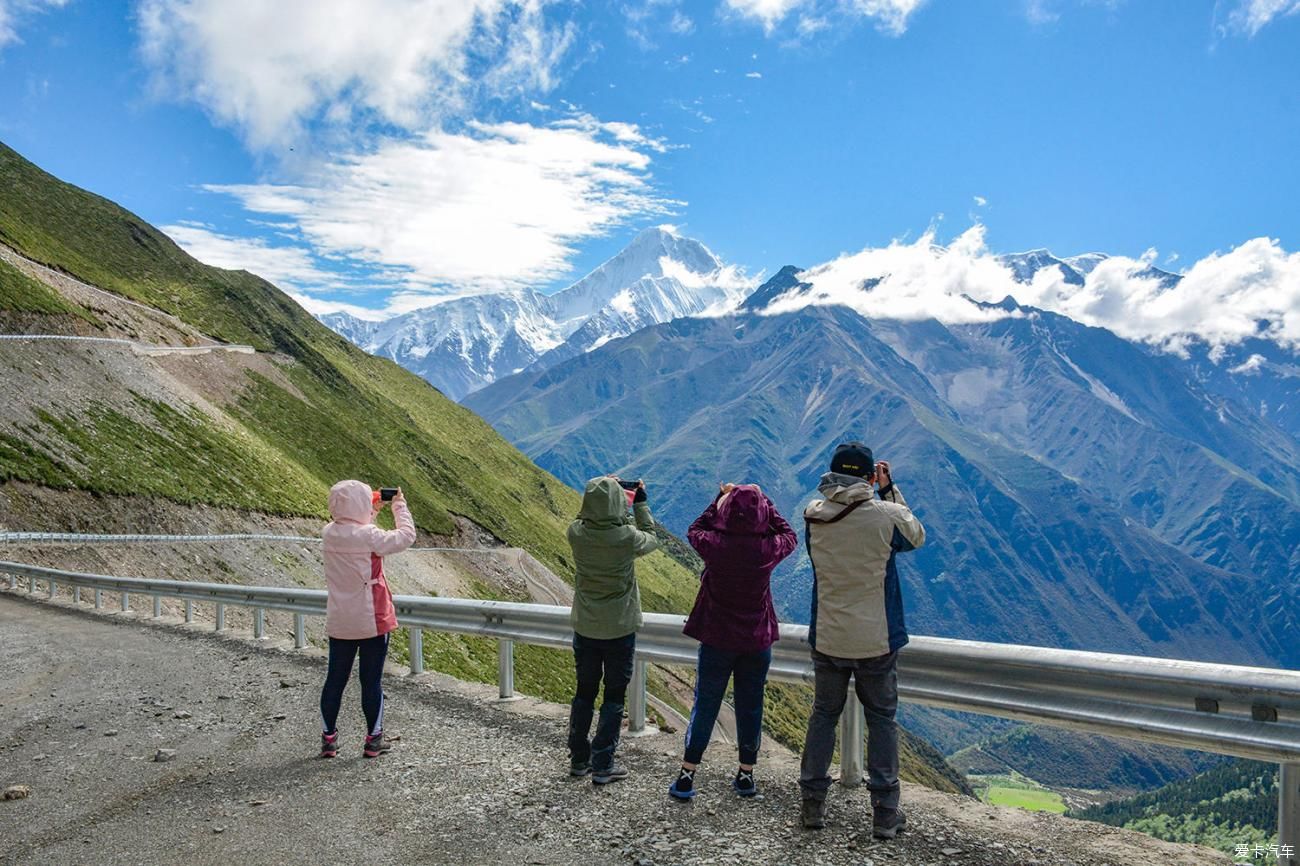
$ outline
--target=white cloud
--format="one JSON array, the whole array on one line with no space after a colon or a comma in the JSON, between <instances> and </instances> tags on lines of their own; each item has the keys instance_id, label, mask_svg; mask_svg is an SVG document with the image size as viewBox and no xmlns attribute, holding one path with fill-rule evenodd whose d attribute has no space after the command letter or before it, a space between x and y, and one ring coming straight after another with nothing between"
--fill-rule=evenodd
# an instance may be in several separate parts
<instances>
[{"instance_id":1,"label":"white cloud","mask_svg":"<svg viewBox=\"0 0 1300 866\"><path fill-rule=\"evenodd\" d=\"M860 17L871 20L880 31L893 36L903 35L912 14L924 4L927 0L835 0L831 3L820 0L725 0L725 6L732 11L761 23L769 34L788 16L797 10L799 14L798 29L802 37L824 28L825 22L817 13L823 9L829 14L847 15L851 18Z\"/></svg>"},{"instance_id":2,"label":"white cloud","mask_svg":"<svg viewBox=\"0 0 1300 866\"><path fill-rule=\"evenodd\" d=\"M1173 286L1150 268L1155 251L1139 259L1116 257L1104 259L1087 275L1084 285L1068 284L1059 268L1040 270L1029 285L1015 281L1013 272L984 247L984 226L976 224L946 247L936 245L933 229L913 243L897 242L845 256L800 274L803 281L813 284L811 290L780 299L768 309L775 314L810 304L847 305L868 317L914 320L934 317L949 324L984 321L1009 315L1002 310L983 308L976 302L995 303L1010 295L1021 303L1058 312L1084 324L1106 328L1121 336L1180 352L1195 338L1217 348L1260 336L1300 351L1300 253L1287 253L1275 239L1255 238L1226 253L1214 253L1193 264ZM866 289L863 281L877 281Z\"/></svg>"},{"instance_id":3,"label":"white cloud","mask_svg":"<svg viewBox=\"0 0 1300 866\"><path fill-rule=\"evenodd\" d=\"M752 71L745 74L745 78L756 79L760 79L763 77L761 72L756 71Z\"/></svg>"},{"instance_id":4,"label":"white cloud","mask_svg":"<svg viewBox=\"0 0 1300 866\"><path fill-rule=\"evenodd\" d=\"M744 17L755 19L762 23L766 29L771 30L794 9L807 4L810 0L725 0L726 6Z\"/></svg>"},{"instance_id":5,"label":"white cloud","mask_svg":"<svg viewBox=\"0 0 1300 866\"><path fill-rule=\"evenodd\" d=\"M796 27L796 32L800 38L809 38L830 27L830 23L826 18L822 17L806 15L801 15L798 20Z\"/></svg>"},{"instance_id":6,"label":"white cloud","mask_svg":"<svg viewBox=\"0 0 1300 866\"><path fill-rule=\"evenodd\" d=\"M648 184L649 150L657 146L632 124L606 124L581 116L548 127L519 123L470 123L463 133L434 130L407 139L383 141L369 152L332 161L301 183L212 186L207 188L234 196L251 212L290 219L318 257L340 257L401 272L409 289L425 294L507 290L544 283L565 273L576 242L599 235L644 215L664 213L677 204L659 197Z\"/></svg>"},{"instance_id":7,"label":"white cloud","mask_svg":"<svg viewBox=\"0 0 1300 866\"><path fill-rule=\"evenodd\" d=\"M695 25L692 19L678 10L674 10L669 23L669 29L673 32L679 35L688 35L694 31Z\"/></svg>"},{"instance_id":8,"label":"white cloud","mask_svg":"<svg viewBox=\"0 0 1300 866\"><path fill-rule=\"evenodd\" d=\"M573 40L572 28L547 25L542 0L246 0L141 0L137 15L143 54L164 93L199 103L219 123L236 128L256 150L283 146L298 139L306 128L318 122L335 131L363 129L374 123L410 129L425 129L442 113L459 111L479 88L502 94L524 89L548 90L553 84L553 69Z\"/></svg>"},{"instance_id":9,"label":"white cloud","mask_svg":"<svg viewBox=\"0 0 1300 866\"><path fill-rule=\"evenodd\" d=\"M161 230L191 255L209 265L232 270L247 270L283 288L297 288L334 286L340 282L338 275L320 269L309 251L300 247L269 244L261 238L239 237L220 233L207 224L188 222L162 226Z\"/></svg>"},{"instance_id":10,"label":"white cloud","mask_svg":"<svg viewBox=\"0 0 1300 866\"><path fill-rule=\"evenodd\" d=\"M33 14L65 6L70 0L0 0L0 48L22 41L18 35L18 29L21 19Z\"/></svg>"},{"instance_id":11,"label":"white cloud","mask_svg":"<svg viewBox=\"0 0 1300 866\"><path fill-rule=\"evenodd\" d=\"M1256 237L1225 253L1214 253L1194 263L1171 289L1149 276L1148 261L1117 258L1106 259L1095 268L1082 288L1060 282L1039 287L1039 296L1025 299L1030 303L1059 311L1082 322L1103 326L1124 337L1152 342L1180 352L1191 338L1199 338L1214 346L1233 345L1251 337L1263 337L1287 346L1300 347L1300 253L1285 253L1277 240Z\"/></svg>"},{"instance_id":12,"label":"white cloud","mask_svg":"<svg viewBox=\"0 0 1300 866\"><path fill-rule=\"evenodd\" d=\"M1278 18L1293 15L1300 14L1300 0L1236 0L1226 17L1226 21L1222 29L1228 32L1253 37L1266 26Z\"/></svg>"},{"instance_id":13,"label":"white cloud","mask_svg":"<svg viewBox=\"0 0 1300 866\"><path fill-rule=\"evenodd\" d=\"M982 196L977 195L973 196L973 200L976 206L981 208L986 206L988 202L986 198Z\"/></svg>"},{"instance_id":14,"label":"white cloud","mask_svg":"<svg viewBox=\"0 0 1300 866\"><path fill-rule=\"evenodd\" d=\"M828 16L869 19L880 31L897 36L905 32L909 17L927 0L724 0L724 8L740 16L759 22L769 34L789 16L797 14L796 28L801 37L806 37L829 27Z\"/></svg>"},{"instance_id":15,"label":"white cloud","mask_svg":"<svg viewBox=\"0 0 1300 866\"><path fill-rule=\"evenodd\" d=\"M948 323L988 321L1003 317L1003 311L982 309L966 296L982 300L999 299L1011 292L1005 290L1013 281L1009 271L984 250L984 227L976 224L947 247L936 246L933 228L911 244L896 240L884 248L871 248L839 258L800 274L800 279L813 285L806 295L779 300L767 309L773 313L789 312L809 302L819 305L849 306L869 318L890 318L910 320L936 318ZM880 280L874 287L864 290L863 283L868 280Z\"/></svg>"}]
</instances>

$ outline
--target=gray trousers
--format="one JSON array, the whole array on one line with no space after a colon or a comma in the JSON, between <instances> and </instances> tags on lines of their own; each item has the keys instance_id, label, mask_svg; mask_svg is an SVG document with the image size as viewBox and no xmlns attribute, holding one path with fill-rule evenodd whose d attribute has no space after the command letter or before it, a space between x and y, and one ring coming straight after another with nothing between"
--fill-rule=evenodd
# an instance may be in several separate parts
<instances>
[{"instance_id":1,"label":"gray trousers","mask_svg":"<svg viewBox=\"0 0 1300 866\"><path fill-rule=\"evenodd\" d=\"M858 698L864 708L868 737L866 766L873 807L895 809L899 805L898 756L898 738L895 717L897 706L897 652L867 659L845 659L828 656L814 650L812 654L815 672L815 697L802 756L800 784L805 799L824 800L831 783L829 772L836 740L838 723L847 700L849 680L853 678Z\"/></svg>"}]
</instances>

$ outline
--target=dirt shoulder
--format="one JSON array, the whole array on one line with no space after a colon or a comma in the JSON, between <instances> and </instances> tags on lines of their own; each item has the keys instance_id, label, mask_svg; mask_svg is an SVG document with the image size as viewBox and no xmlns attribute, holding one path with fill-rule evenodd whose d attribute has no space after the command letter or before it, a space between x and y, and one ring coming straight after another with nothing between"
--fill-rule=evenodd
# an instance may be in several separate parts
<instances>
[{"instance_id":1,"label":"dirt shoulder","mask_svg":"<svg viewBox=\"0 0 1300 866\"><path fill-rule=\"evenodd\" d=\"M171 623L154 624L119 614L97 614L0 590L0 621L7 686L0 696L0 785L30 785L30 798L0 803L0 863L532 863L681 863L968 864L1211 864L1229 861L1208 850L1173 845L1100 825L997 808L911 786L903 792L913 830L888 845L869 840L867 791L835 789L829 829L813 834L799 829L795 757L772 749L761 769L763 797L741 802L726 786L732 758L721 748L710 753L696 801L683 807L665 796L680 737L625 738L621 751L633 775L605 790L567 777L563 741L566 708L529 699L498 704L491 688L430 674L412 677L395 667L387 681L386 727L403 738L393 753L372 762L359 757L361 726L355 689L349 689L341 722L345 748L335 761L317 760L318 692L324 667L320 653ZM153 761L159 748L176 750L170 761Z\"/></svg>"}]
</instances>

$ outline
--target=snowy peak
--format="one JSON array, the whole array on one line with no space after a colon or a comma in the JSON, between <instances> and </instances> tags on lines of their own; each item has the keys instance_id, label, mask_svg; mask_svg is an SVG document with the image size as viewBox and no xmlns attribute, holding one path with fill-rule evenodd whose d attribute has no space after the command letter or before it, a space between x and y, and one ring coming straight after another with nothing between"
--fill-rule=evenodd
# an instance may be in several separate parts
<instances>
[{"instance_id":1,"label":"snowy peak","mask_svg":"<svg viewBox=\"0 0 1300 866\"><path fill-rule=\"evenodd\" d=\"M530 291L481 295L452 299L375 324L343 313L323 315L321 321L366 350L390 358L423 377L455 399L522 369L547 367L654 324L722 309L733 309L754 286L740 272L727 266L701 243L664 226L642 230L627 247L568 288L549 296Z\"/></svg>"},{"instance_id":2,"label":"snowy peak","mask_svg":"<svg viewBox=\"0 0 1300 866\"><path fill-rule=\"evenodd\" d=\"M709 278L723 270L723 263L700 242L679 236L663 227L655 227L640 232L626 248L571 286L550 297L558 320L562 321L589 317L616 300L620 294L646 278L655 281L667 277L681 284L694 282L704 285L710 282Z\"/></svg>"},{"instance_id":3,"label":"snowy peak","mask_svg":"<svg viewBox=\"0 0 1300 866\"><path fill-rule=\"evenodd\" d=\"M1030 283L1038 272L1046 268L1055 267L1059 268L1067 284L1081 286L1085 283L1086 275L1097 263L1086 256L1074 257L1078 259L1087 259L1088 271L1081 271L1074 266L1069 259L1058 258L1046 249L1036 249L1029 251L998 256L998 261L1011 269L1017 282Z\"/></svg>"}]
</instances>

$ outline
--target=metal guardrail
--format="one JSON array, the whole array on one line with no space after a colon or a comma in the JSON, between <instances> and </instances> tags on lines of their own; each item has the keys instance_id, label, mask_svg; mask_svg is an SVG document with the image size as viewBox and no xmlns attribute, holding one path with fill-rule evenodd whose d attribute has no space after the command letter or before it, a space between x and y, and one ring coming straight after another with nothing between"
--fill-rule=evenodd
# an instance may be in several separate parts
<instances>
[{"instance_id":1,"label":"metal guardrail","mask_svg":"<svg viewBox=\"0 0 1300 866\"><path fill-rule=\"evenodd\" d=\"M931 706L997 716L1280 764L1279 835L1283 851L1300 847L1300 672L1294 671L915 636L899 657L900 698ZM33 595L41 581L53 598L60 583L71 587L77 603L82 589L94 590L94 607L101 608L103 591L120 593L121 610L128 610L131 593L153 596L153 616L160 617L162 597L185 600L185 621L193 622L193 602L214 603L216 631L224 630L227 604L254 609L254 638L264 638L264 610L293 612L296 646L306 646L305 617L325 615L325 590L248 586L93 575L0 561L0 576L7 576L10 591L24 578ZM409 630L411 673L423 672L423 630L482 636L499 640L498 686L501 699L514 698L513 643L571 648L569 608L559 606L403 595L393 597L399 624ZM633 681L629 690L629 735L646 733L646 664L695 666L698 643L682 634L683 616L648 613L638 634ZM769 676L780 681L811 683L813 678L807 627L782 623ZM863 716L852 692L841 722L841 781L849 786L862 782ZM1282 856L1281 864L1298 864L1297 858Z\"/></svg>"}]
</instances>

